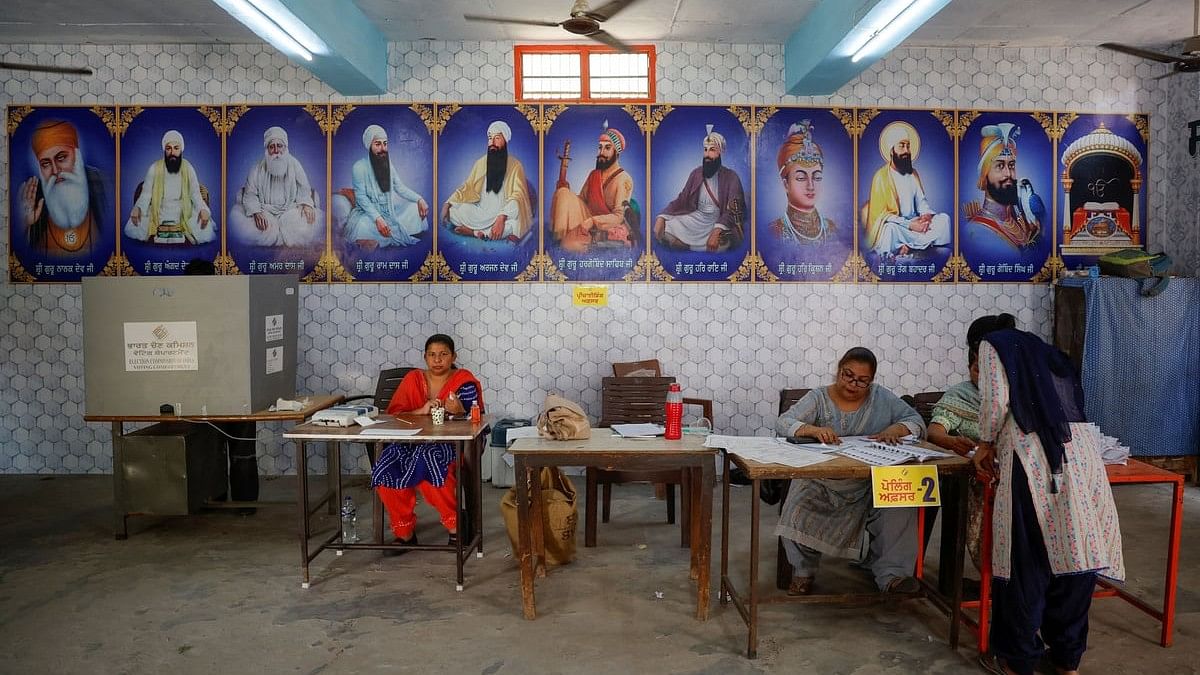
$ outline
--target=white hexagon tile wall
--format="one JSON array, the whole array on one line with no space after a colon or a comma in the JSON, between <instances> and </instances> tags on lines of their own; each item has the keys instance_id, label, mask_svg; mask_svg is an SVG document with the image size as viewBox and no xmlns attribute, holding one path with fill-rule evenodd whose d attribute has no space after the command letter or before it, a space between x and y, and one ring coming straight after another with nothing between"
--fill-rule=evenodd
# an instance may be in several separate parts
<instances>
[{"instance_id":1,"label":"white hexagon tile wall","mask_svg":"<svg viewBox=\"0 0 1200 675\"><path fill-rule=\"evenodd\" d=\"M376 373L383 366L417 363L425 336L444 331L458 338L461 362L482 378L491 413L532 416L547 390L560 391L598 414L600 381L613 361L657 356L690 395L715 399L716 427L725 433L763 433L773 422L778 388L826 382L839 352L858 343L874 348L881 358L879 381L903 393L943 388L965 375L964 333L968 321L983 312L1012 311L1023 326L1049 333L1051 289L1032 285L613 285L608 308L578 310L564 285L364 285L303 287L298 387L301 392L372 392ZM658 98L663 102L913 106L1149 112L1153 131L1150 155L1153 175L1182 175L1187 180L1151 180L1150 239L1173 254L1185 272L1200 268L1196 222L1197 174L1186 148L1186 119L1197 116L1196 85L1190 76L1155 81L1156 66L1105 51L1081 48L963 49L904 49L882 60L831 98L784 97L780 45L659 44ZM111 449L106 425L83 423L80 287L73 285L13 285L5 277L0 286L0 473L75 473L111 471ZM92 67L97 73L88 79L69 80L46 75L0 71L4 101L65 104L344 100L271 49L258 46L154 45L0 45L0 60L27 59ZM391 100L504 101L512 99L512 44L434 41L391 45ZM260 429L260 468L266 475L292 472L294 448L280 440L281 427ZM9 224L4 220L0 253L7 260ZM349 460L351 471L366 471L365 457ZM0 147L0 167L7 168L7 147Z\"/></svg>"}]
</instances>

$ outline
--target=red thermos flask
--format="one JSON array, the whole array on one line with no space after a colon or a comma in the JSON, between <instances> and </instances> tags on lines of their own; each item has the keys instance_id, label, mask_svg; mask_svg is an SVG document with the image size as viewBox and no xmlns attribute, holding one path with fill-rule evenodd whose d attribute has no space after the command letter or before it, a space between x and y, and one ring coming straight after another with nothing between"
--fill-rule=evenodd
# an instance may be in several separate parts
<instances>
[{"instance_id":1,"label":"red thermos flask","mask_svg":"<svg viewBox=\"0 0 1200 675\"><path fill-rule=\"evenodd\" d=\"M664 438L668 440L679 440L682 435L682 421L683 399L679 383L672 383L669 387L666 400L665 415L665 431Z\"/></svg>"}]
</instances>

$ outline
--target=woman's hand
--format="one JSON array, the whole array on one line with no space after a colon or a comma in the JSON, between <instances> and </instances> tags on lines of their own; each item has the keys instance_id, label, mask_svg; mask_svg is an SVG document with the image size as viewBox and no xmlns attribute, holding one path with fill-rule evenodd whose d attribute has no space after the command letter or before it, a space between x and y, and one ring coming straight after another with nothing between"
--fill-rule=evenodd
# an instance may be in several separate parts
<instances>
[{"instance_id":1,"label":"woman's hand","mask_svg":"<svg viewBox=\"0 0 1200 675\"><path fill-rule=\"evenodd\" d=\"M798 436L813 437L822 443L827 444L840 444L840 439L834 430L830 427L824 427L805 424L800 427L795 434Z\"/></svg>"},{"instance_id":2,"label":"woman's hand","mask_svg":"<svg viewBox=\"0 0 1200 675\"><path fill-rule=\"evenodd\" d=\"M936 443L950 450L961 456L965 457L976 448L976 444L970 439L964 436L950 436L944 439L945 443Z\"/></svg>"},{"instance_id":3,"label":"woman's hand","mask_svg":"<svg viewBox=\"0 0 1200 675\"><path fill-rule=\"evenodd\" d=\"M448 413L454 415L460 415L465 413L465 409L461 401L454 392L451 392L444 403Z\"/></svg>"},{"instance_id":4,"label":"woman's hand","mask_svg":"<svg viewBox=\"0 0 1200 675\"><path fill-rule=\"evenodd\" d=\"M980 441L976 444L976 449L973 461L978 472L984 474L994 483L998 478L998 469L994 444L993 443Z\"/></svg>"},{"instance_id":5,"label":"woman's hand","mask_svg":"<svg viewBox=\"0 0 1200 675\"><path fill-rule=\"evenodd\" d=\"M879 433L869 436L870 439L893 445L901 443L903 438L909 435L910 432L906 425L899 424L895 424L888 427Z\"/></svg>"},{"instance_id":6,"label":"woman's hand","mask_svg":"<svg viewBox=\"0 0 1200 675\"><path fill-rule=\"evenodd\" d=\"M431 410L434 405L434 400L428 401L419 408L411 412L416 415L431 415Z\"/></svg>"}]
</instances>

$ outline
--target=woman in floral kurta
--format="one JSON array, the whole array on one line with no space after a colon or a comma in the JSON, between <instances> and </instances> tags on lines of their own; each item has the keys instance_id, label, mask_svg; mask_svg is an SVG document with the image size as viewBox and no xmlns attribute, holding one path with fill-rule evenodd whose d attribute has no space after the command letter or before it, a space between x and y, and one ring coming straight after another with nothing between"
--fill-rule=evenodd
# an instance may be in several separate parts
<instances>
[{"instance_id":1,"label":"woman in floral kurta","mask_svg":"<svg viewBox=\"0 0 1200 675\"><path fill-rule=\"evenodd\" d=\"M1045 447L1039 433L1046 434L1046 426L1021 428L1015 411L1029 403L1011 398L1013 389L1047 397L1049 390L1065 392L1078 381L1073 374L1065 377L1054 349L1029 333L1007 330L988 334L979 351L980 439L974 460L979 469L997 480L993 526L993 618L991 641L995 658L991 666L1009 673L1032 673L1048 645L1051 659L1060 673L1074 673L1086 648L1087 616L1097 573L1117 581L1125 578L1119 524L1093 426L1068 418L1070 435L1062 443L1062 464L1055 473L1052 448ZM1054 371L1055 381L1027 380L1010 388L1010 372L1023 379L1040 368L1042 372ZM1062 408L1078 407L1065 400ZM1039 358L1041 363L1020 362Z\"/></svg>"}]
</instances>

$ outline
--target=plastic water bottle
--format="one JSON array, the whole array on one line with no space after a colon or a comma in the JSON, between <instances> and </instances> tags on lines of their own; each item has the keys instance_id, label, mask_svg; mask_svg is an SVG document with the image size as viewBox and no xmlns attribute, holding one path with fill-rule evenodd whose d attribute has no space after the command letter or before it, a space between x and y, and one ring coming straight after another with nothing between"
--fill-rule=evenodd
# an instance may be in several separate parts
<instances>
[{"instance_id":1,"label":"plastic water bottle","mask_svg":"<svg viewBox=\"0 0 1200 675\"><path fill-rule=\"evenodd\" d=\"M680 385L673 382L669 387L666 400L665 415L665 429L664 438L668 440L679 440L682 435L682 423L683 401Z\"/></svg>"},{"instance_id":2,"label":"plastic water bottle","mask_svg":"<svg viewBox=\"0 0 1200 675\"><path fill-rule=\"evenodd\" d=\"M347 495L344 499L341 508L341 516L342 538L342 543L358 543L356 506L351 496Z\"/></svg>"}]
</instances>

